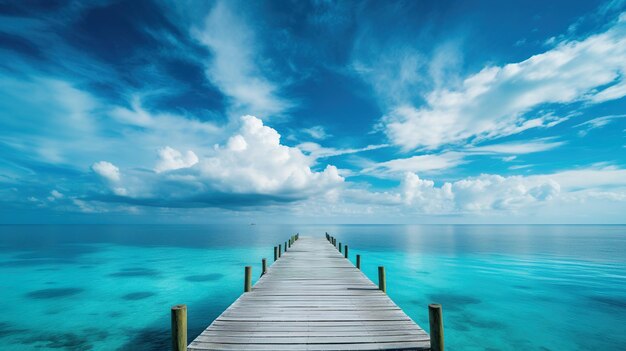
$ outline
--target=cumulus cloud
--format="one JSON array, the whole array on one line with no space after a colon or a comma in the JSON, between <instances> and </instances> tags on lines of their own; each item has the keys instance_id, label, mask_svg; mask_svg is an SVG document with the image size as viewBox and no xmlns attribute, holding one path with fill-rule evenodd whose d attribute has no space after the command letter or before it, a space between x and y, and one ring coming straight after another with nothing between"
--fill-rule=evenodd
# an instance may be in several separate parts
<instances>
[{"instance_id":1,"label":"cumulus cloud","mask_svg":"<svg viewBox=\"0 0 626 351\"><path fill-rule=\"evenodd\" d=\"M560 193L560 187L558 183L550 179L541 180L518 176L505 177L498 175L483 174L477 177L472 177L453 182L446 182L438 188L432 180L425 180L413 173L407 173L401 184L402 198L406 204L418 208L421 212L428 213L488 212L492 210L513 210L522 208L533 204L550 200Z\"/></svg>"},{"instance_id":2,"label":"cumulus cloud","mask_svg":"<svg viewBox=\"0 0 626 351\"><path fill-rule=\"evenodd\" d=\"M427 94L425 106L419 108L407 103L400 104L383 118L384 130L392 142L406 149L422 148L434 149L446 144L461 143L471 138L482 140L518 133L529 128L550 127L565 120L568 116L556 116L549 113L531 113L539 107L548 104L566 104L576 102L594 104L623 97L626 92L626 16L622 15L607 31L581 40L564 40L547 52L533 56L522 62L498 66L487 67L475 74L466 77L459 86L436 89Z\"/></svg>"},{"instance_id":3,"label":"cumulus cloud","mask_svg":"<svg viewBox=\"0 0 626 351\"><path fill-rule=\"evenodd\" d=\"M158 173L165 171L173 170L190 167L198 163L198 158L194 152L190 150L187 150L184 155L179 151L172 148L168 146L158 150L158 161L155 167L155 171Z\"/></svg>"},{"instance_id":4,"label":"cumulus cloud","mask_svg":"<svg viewBox=\"0 0 626 351\"><path fill-rule=\"evenodd\" d=\"M313 160L305 155L297 148L290 147L280 144L280 136L276 130L264 125L260 119L252 116L243 116L241 120L241 126L237 134L230 138L225 146L217 146L214 155L199 163L199 176L209 180L222 191L231 191L241 193L258 193L267 194L288 193L320 191L338 184L343 181L335 167L330 165L320 172L310 170Z\"/></svg>"},{"instance_id":5,"label":"cumulus cloud","mask_svg":"<svg viewBox=\"0 0 626 351\"><path fill-rule=\"evenodd\" d=\"M199 158L192 150L184 154L170 147L163 148L158 151L159 157L154 173L130 170L125 173L124 180L113 185L110 190L117 196L116 201L164 207L194 207L211 206L238 207L253 206L267 202L289 202L325 194L342 184L344 180L339 174L336 167L328 164L322 171L316 171L311 168L315 160L304 154L300 149L281 145L278 131L263 124L261 120L253 116L243 116L240 120L240 126L222 145L218 144L206 150L200 150L205 157ZM93 166L94 171L106 178L120 180L118 168L107 162L99 162Z\"/></svg>"},{"instance_id":6,"label":"cumulus cloud","mask_svg":"<svg viewBox=\"0 0 626 351\"><path fill-rule=\"evenodd\" d=\"M120 181L121 177L120 172L118 167L109 162L105 161L100 161L93 164L91 168L94 172L103 178L112 182L116 182Z\"/></svg>"}]
</instances>

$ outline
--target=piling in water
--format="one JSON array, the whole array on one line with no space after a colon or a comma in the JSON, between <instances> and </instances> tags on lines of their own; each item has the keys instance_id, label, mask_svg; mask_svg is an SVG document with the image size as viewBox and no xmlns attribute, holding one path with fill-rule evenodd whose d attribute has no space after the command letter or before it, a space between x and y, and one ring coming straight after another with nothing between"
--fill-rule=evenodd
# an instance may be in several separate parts
<instances>
[{"instance_id":1,"label":"piling in water","mask_svg":"<svg viewBox=\"0 0 626 351\"><path fill-rule=\"evenodd\" d=\"M244 292L248 292L251 291L251 281L252 267L250 266L246 266L245 269L244 288Z\"/></svg>"},{"instance_id":2,"label":"piling in water","mask_svg":"<svg viewBox=\"0 0 626 351\"><path fill-rule=\"evenodd\" d=\"M378 268L379 288L379 289L385 293L386 293L386 278L385 269L383 266L379 266Z\"/></svg>"},{"instance_id":3,"label":"piling in water","mask_svg":"<svg viewBox=\"0 0 626 351\"><path fill-rule=\"evenodd\" d=\"M429 312L430 335L431 339L431 351L444 351L444 333L443 329L442 308L440 304L429 304L428 308Z\"/></svg>"},{"instance_id":4,"label":"piling in water","mask_svg":"<svg viewBox=\"0 0 626 351\"><path fill-rule=\"evenodd\" d=\"M267 262L266 258L263 258L262 261L262 270L261 275L262 277L265 273L266 275L267 269Z\"/></svg>"},{"instance_id":5,"label":"piling in water","mask_svg":"<svg viewBox=\"0 0 626 351\"><path fill-rule=\"evenodd\" d=\"M362 255L358 254L356 256L356 267L357 269L361 269L361 256Z\"/></svg>"},{"instance_id":6,"label":"piling in water","mask_svg":"<svg viewBox=\"0 0 626 351\"><path fill-rule=\"evenodd\" d=\"M171 321L172 343L172 351L187 351L187 309L186 305L176 305L171 308Z\"/></svg>"},{"instance_id":7,"label":"piling in water","mask_svg":"<svg viewBox=\"0 0 626 351\"><path fill-rule=\"evenodd\" d=\"M348 245L345 245L344 250L344 255L347 260L348 258L348 254L349 256L348 251L349 253L348 249Z\"/></svg>"},{"instance_id":8,"label":"piling in water","mask_svg":"<svg viewBox=\"0 0 626 351\"><path fill-rule=\"evenodd\" d=\"M274 261L277 261L278 257L278 247L276 246L274 246Z\"/></svg>"}]
</instances>

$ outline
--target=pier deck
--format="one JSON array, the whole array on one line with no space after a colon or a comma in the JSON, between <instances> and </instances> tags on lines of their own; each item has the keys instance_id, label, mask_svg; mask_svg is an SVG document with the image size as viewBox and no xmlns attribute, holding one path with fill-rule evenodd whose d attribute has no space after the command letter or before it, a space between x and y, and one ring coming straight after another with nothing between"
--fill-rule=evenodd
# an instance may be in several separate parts
<instances>
[{"instance_id":1,"label":"pier deck","mask_svg":"<svg viewBox=\"0 0 626 351\"><path fill-rule=\"evenodd\" d=\"M299 238L267 271L253 287L251 291L243 294L188 346L189 350L385 350L430 350L429 335L415 323L383 292L324 238L303 237Z\"/></svg>"}]
</instances>

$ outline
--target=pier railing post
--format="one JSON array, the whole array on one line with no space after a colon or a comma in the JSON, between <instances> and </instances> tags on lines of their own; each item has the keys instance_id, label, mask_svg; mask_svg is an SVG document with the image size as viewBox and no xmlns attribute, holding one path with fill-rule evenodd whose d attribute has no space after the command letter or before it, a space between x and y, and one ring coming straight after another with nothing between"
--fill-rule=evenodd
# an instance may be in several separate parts
<instances>
[{"instance_id":1,"label":"pier railing post","mask_svg":"<svg viewBox=\"0 0 626 351\"><path fill-rule=\"evenodd\" d=\"M429 312L430 335L431 349L433 351L444 351L444 333L443 329L442 308L440 304L429 304L428 308Z\"/></svg>"},{"instance_id":2,"label":"pier railing post","mask_svg":"<svg viewBox=\"0 0 626 351\"><path fill-rule=\"evenodd\" d=\"M345 245L344 250L344 255L347 260L348 258L348 245Z\"/></svg>"},{"instance_id":3,"label":"pier railing post","mask_svg":"<svg viewBox=\"0 0 626 351\"><path fill-rule=\"evenodd\" d=\"M287 241L285 241L284 248L284 252L287 252L288 246L287 245Z\"/></svg>"},{"instance_id":4,"label":"pier railing post","mask_svg":"<svg viewBox=\"0 0 626 351\"><path fill-rule=\"evenodd\" d=\"M356 256L356 267L357 269L361 269L361 256L362 255L358 254Z\"/></svg>"},{"instance_id":5,"label":"pier railing post","mask_svg":"<svg viewBox=\"0 0 626 351\"><path fill-rule=\"evenodd\" d=\"M172 351L187 351L187 308L184 304L182 305L176 305L171 308L171 321L172 343Z\"/></svg>"},{"instance_id":6,"label":"pier railing post","mask_svg":"<svg viewBox=\"0 0 626 351\"><path fill-rule=\"evenodd\" d=\"M278 247L276 246L274 246L274 261L277 261L278 257Z\"/></svg>"},{"instance_id":7,"label":"pier railing post","mask_svg":"<svg viewBox=\"0 0 626 351\"><path fill-rule=\"evenodd\" d=\"M265 273L266 275L267 269L267 262L266 258L262 258L262 270L261 275L262 277Z\"/></svg>"},{"instance_id":8,"label":"pier railing post","mask_svg":"<svg viewBox=\"0 0 626 351\"><path fill-rule=\"evenodd\" d=\"M244 292L250 292L251 290L251 283L252 267L250 266L246 266L245 269L244 289Z\"/></svg>"},{"instance_id":9,"label":"pier railing post","mask_svg":"<svg viewBox=\"0 0 626 351\"><path fill-rule=\"evenodd\" d=\"M282 246L280 243L278 246L278 257L280 258L282 254Z\"/></svg>"},{"instance_id":10,"label":"pier railing post","mask_svg":"<svg viewBox=\"0 0 626 351\"><path fill-rule=\"evenodd\" d=\"M341 254L342 250L342 246L341 242L339 242L338 246L338 250Z\"/></svg>"},{"instance_id":11,"label":"pier railing post","mask_svg":"<svg viewBox=\"0 0 626 351\"><path fill-rule=\"evenodd\" d=\"M383 266L379 266L378 268L379 288L379 289L385 293L386 293L386 278L385 269Z\"/></svg>"}]
</instances>

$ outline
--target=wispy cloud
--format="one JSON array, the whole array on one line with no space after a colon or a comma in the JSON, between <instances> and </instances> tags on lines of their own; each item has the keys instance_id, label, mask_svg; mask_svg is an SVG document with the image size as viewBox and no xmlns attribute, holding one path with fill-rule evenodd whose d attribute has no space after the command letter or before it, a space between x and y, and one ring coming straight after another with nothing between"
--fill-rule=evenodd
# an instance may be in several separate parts
<instances>
[{"instance_id":1,"label":"wispy cloud","mask_svg":"<svg viewBox=\"0 0 626 351\"><path fill-rule=\"evenodd\" d=\"M359 148L354 148L340 149L336 148L324 147L316 143L310 142L305 142L297 145L297 147L308 154L312 157L316 159L332 157L345 155L357 153L389 147L391 145L385 144L373 145L369 145L365 147Z\"/></svg>"},{"instance_id":2,"label":"wispy cloud","mask_svg":"<svg viewBox=\"0 0 626 351\"><path fill-rule=\"evenodd\" d=\"M408 158L395 159L387 161L376 163L365 168L360 172L367 174L382 176L387 176L395 174L402 174L407 172L430 173L450 169L464 163L465 154L460 152L447 152L439 154L430 154L413 156Z\"/></svg>"},{"instance_id":3,"label":"wispy cloud","mask_svg":"<svg viewBox=\"0 0 626 351\"><path fill-rule=\"evenodd\" d=\"M616 119L625 118L626 114L621 114L617 115L609 115L595 118L579 124L574 126L576 128L582 128L578 133L579 136L584 136L588 134L590 130L601 128L609 124Z\"/></svg>"},{"instance_id":4,"label":"wispy cloud","mask_svg":"<svg viewBox=\"0 0 626 351\"><path fill-rule=\"evenodd\" d=\"M538 139L519 142L514 142L495 144L482 146L472 147L465 149L468 153L487 154L503 154L516 155L534 153L548 151L566 144L562 141L550 141L553 139L545 138L543 139Z\"/></svg>"},{"instance_id":5,"label":"wispy cloud","mask_svg":"<svg viewBox=\"0 0 626 351\"><path fill-rule=\"evenodd\" d=\"M266 118L282 114L294 104L280 96L280 85L273 82L264 75L263 71L270 68L260 66L261 62L268 61L262 59L258 52L261 43L255 38L255 34L242 17L235 12L226 1L218 1L205 19L204 26L193 31L198 40L211 50L213 57L206 60L206 73L209 79L231 100L232 108L231 112L235 115L250 113Z\"/></svg>"},{"instance_id":6,"label":"wispy cloud","mask_svg":"<svg viewBox=\"0 0 626 351\"><path fill-rule=\"evenodd\" d=\"M327 133L324 127L320 126L313 126L315 127L305 128L301 130L301 131L306 134L315 139L319 140L323 140L331 136L331 135Z\"/></svg>"},{"instance_id":7,"label":"wispy cloud","mask_svg":"<svg viewBox=\"0 0 626 351\"><path fill-rule=\"evenodd\" d=\"M532 128L549 127L565 120L567 116L562 117L536 111L538 107L550 104L567 104L580 101L590 105L626 96L626 63L626 15L622 15L608 30L579 41L562 41L553 49L518 63L487 67L475 74L466 77L460 85L433 90L426 97L426 105L420 108L406 103L389 112L383 119L384 130L393 143L407 149L421 148L434 149L446 144L463 143L472 138L476 140L491 139L520 132Z\"/></svg>"}]
</instances>

